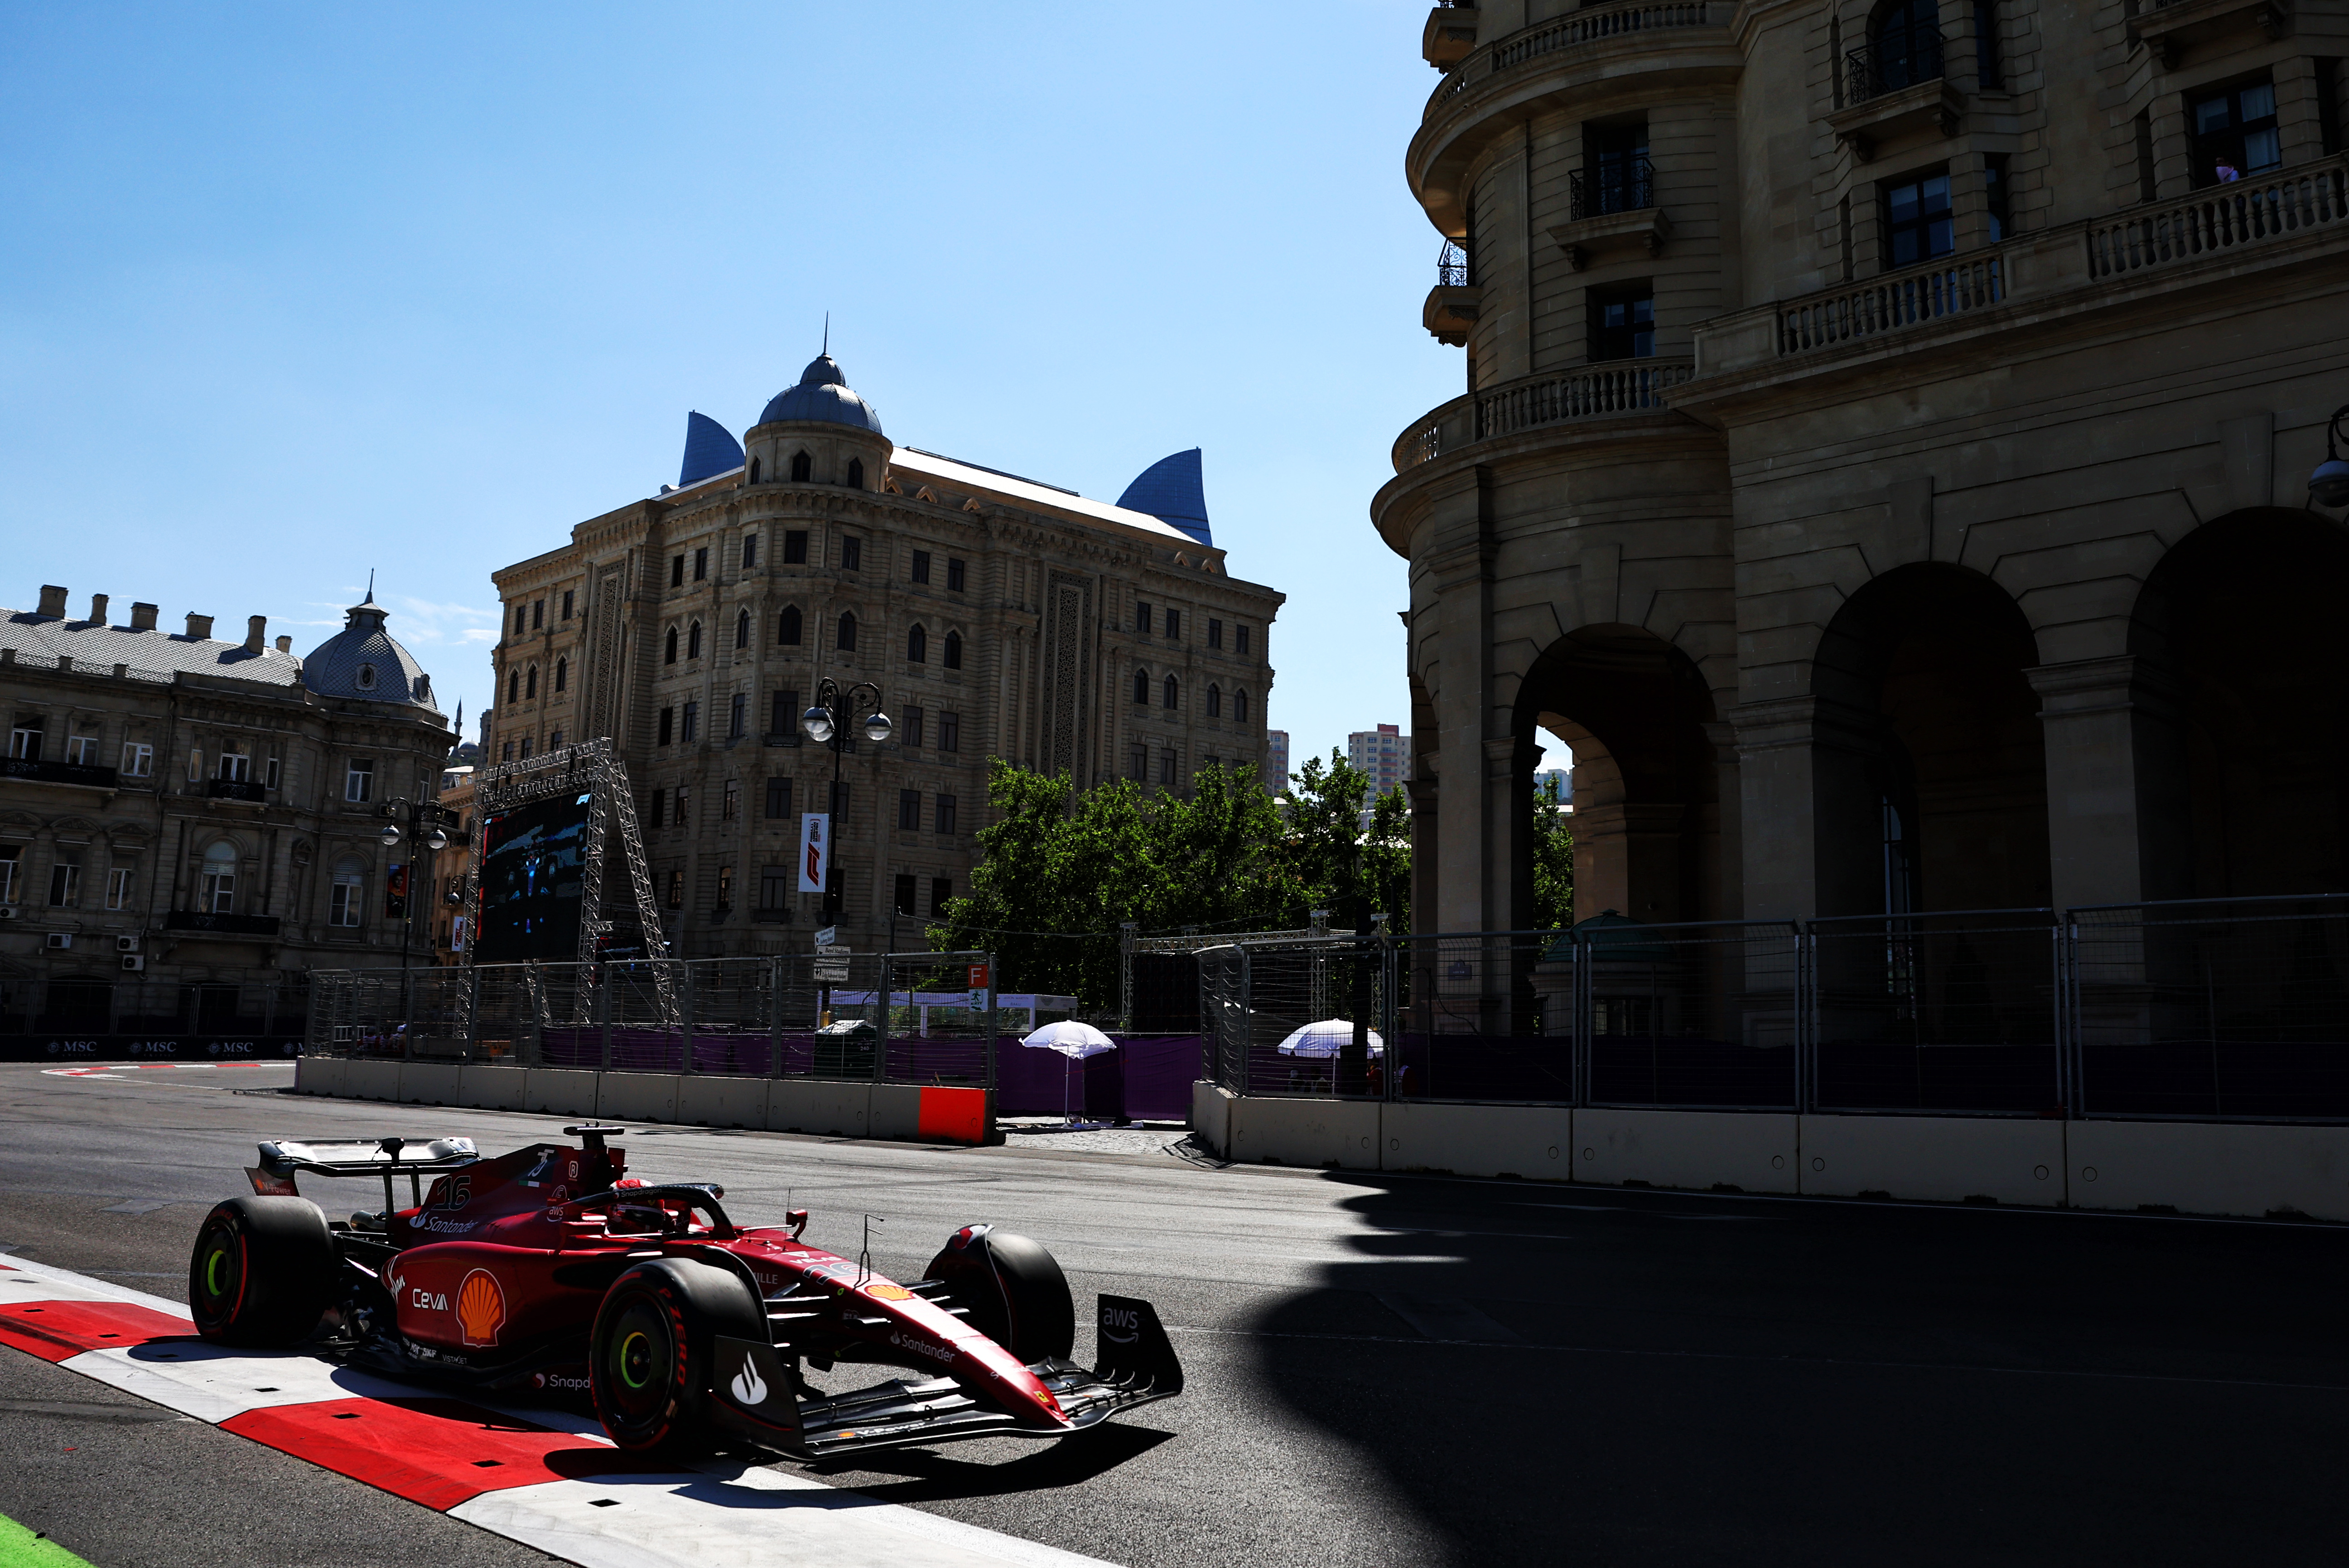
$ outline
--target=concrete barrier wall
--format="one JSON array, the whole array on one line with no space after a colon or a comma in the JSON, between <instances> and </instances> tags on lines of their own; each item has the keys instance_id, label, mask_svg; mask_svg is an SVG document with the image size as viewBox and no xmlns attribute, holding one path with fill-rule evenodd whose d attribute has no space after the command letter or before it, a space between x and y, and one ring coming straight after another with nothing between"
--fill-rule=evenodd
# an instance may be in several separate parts
<instances>
[{"instance_id":1,"label":"concrete barrier wall","mask_svg":"<svg viewBox=\"0 0 2349 1568\"><path fill-rule=\"evenodd\" d=\"M1999 1202L2056 1207L2065 1200L2065 1123L2060 1120L1908 1116L1806 1116L1801 1120L1800 1190L1807 1194L1847 1196L1880 1193L1902 1199L1949 1201L1988 1197Z\"/></svg>"},{"instance_id":2,"label":"concrete barrier wall","mask_svg":"<svg viewBox=\"0 0 2349 1568\"><path fill-rule=\"evenodd\" d=\"M919 1135L921 1090L919 1085L874 1084L870 1088L868 1137L898 1141L916 1141Z\"/></svg>"},{"instance_id":3,"label":"concrete barrier wall","mask_svg":"<svg viewBox=\"0 0 2349 1568\"><path fill-rule=\"evenodd\" d=\"M399 1064L398 1096L400 1103L449 1106L460 1103L460 1068L455 1064L407 1062Z\"/></svg>"},{"instance_id":4,"label":"concrete barrier wall","mask_svg":"<svg viewBox=\"0 0 2349 1568\"><path fill-rule=\"evenodd\" d=\"M661 1123L676 1121L678 1077L671 1075L613 1072L601 1074L596 1116L606 1120Z\"/></svg>"},{"instance_id":5,"label":"concrete barrier wall","mask_svg":"<svg viewBox=\"0 0 2349 1568\"><path fill-rule=\"evenodd\" d=\"M1557 1107L1466 1106L1398 1103L1383 1106L1381 1116L1381 1168L1392 1172L1429 1171L1483 1177L1507 1175L1532 1179L1568 1180L1574 1166L1572 1112Z\"/></svg>"},{"instance_id":6,"label":"concrete barrier wall","mask_svg":"<svg viewBox=\"0 0 2349 1568\"><path fill-rule=\"evenodd\" d=\"M718 1127L766 1128L770 1085L766 1078L688 1075L678 1078L674 1118L680 1122Z\"/></svg>"},{"instance_id":7,"label":"concrete barrier wall","mask_svg":"<svg viewBox=\"0 0 2349 1568\"><path fill-rule=\"evenodd\" d=\"M300 1094L336 1096L344 1095L349 1064L347 1058L311 1056L305 1055L296 1059L295 1091Z\"/></svg>"},{"instance_id":8,"label":"concrete barrier wall","mask_svg":"<svg viewBox=\"0 0 2349 1568\"><path fill-rule=\"evenodd\" d=\"M401 1064L397 1061L372 1061L353 1059L347 1063L342 1093L346 1097L368 1100L397 1101L399 1097L398 1089Z\"/></svg>"},{"instance_id":9,"label":"concrete barrier wall","mask_svg":"<svg viewBox=\"0 0 2349 1568\"><path fill-rule=\"evenodd\" d=\"M1358 1169L1379 1169L1381 1106L1377 1103L1247 1097L1235 1101L1231 1108L1229 1159L1306 1167L1337 1166Z\"/></svg>"},{"instance_id":10,"label":"concrete barrier wall","mask_svg":"<svg viewBox=\"0 0 2349 1568\"><path fill-rule=\"evenodd\" d=\"M2349 1127L2258 1126L2095 1121L2068 1123L2070 1201L2076 1207L2130 1210L2147 1206L2193 1213L2254 1217L2288 1213L2334 1220L2349 1220Z\"/></svg>"},{"instance_id":11,"label":"concrete barrier wall","mask_svg":"<svg viewBox=\"0 0 2349 1568\"><path fill-rule=\"evenodd\" d=\"M858 1082L793 1079L773 1079L770 1087L767 1123L768 1130L849 1137L868 1137L873 1085Z\"/></svg>"},{"instance_id":12,"label":"concrete barrier wall","mask_svg":"<svg viewBox=\"0 0 2349 1568\"><path fill-rule=\"evenodd\" d=\"M525 1103L526 1070L517 1066L468 1064L460 1069L457 1103L469 1107L502 1110L520 1110Z\"/></svg>"},{"instance_id":13,"label":"concrete barrier wall","mask_svg":"<svg viewBox=\"0 0 2349 1568\"><path fill-rule=\"evenodd\" d=\"M531 1112L577 1117L584 1121L593 1120L598 1113L599 1075L592 1070L533 1067L527 1070L523 1108Z\"/></svg>"},{"instance_id":14,"label":"concrete barrier wall","mask_svg":"<svg viewBox=\"0 0 2349 1568\"><path fill-rule=\"evenodd\" d=\"M1218 1158L1228 1158L1231 1108L1237 1098L1229 1092L1209 1081L1195 1081L1193 1085L1191 1124L1195 1138Z\"/></svg>"},{"instance_id":15,"label":"concrete barrier wall","mask_svg":"<svg viewBox=\"0 0 2349 1568\"><path fill-rule=\"evenodd\" d=\"M1747 1192L1797 1192L1798 1127L1794 1114L1582 1109L1573 1113L1574 1179L1610 1184L1637 1182L1657 1187L1704 1189L1724 1185Z\"/></svg>"}]
</instances>

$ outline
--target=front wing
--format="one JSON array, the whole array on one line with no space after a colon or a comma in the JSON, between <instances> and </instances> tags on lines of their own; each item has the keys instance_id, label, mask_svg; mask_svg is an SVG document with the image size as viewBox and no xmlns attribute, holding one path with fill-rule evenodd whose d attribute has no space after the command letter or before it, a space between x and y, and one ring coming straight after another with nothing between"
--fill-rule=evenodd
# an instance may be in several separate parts
<instances>
[{"instance_id":1,"label":"front wing","mask_svg":"<svg viewBox=\"0 0 2349 1568\"><path fill-rule=\"evenodd\" d=\"M1067 1418L1067 1427L1044 1428L1022 1425L1012 1416L976 1397L953 1377L899 1378L843 1395L793 1400L788 1397L788 1374L770 1346L723 1339L716 1361L713 1407L726 1425L761 1443L819 1459L855 1451L988 1437L1055 1439L1095 1426L1123 1410L1181 1394L1183 1371L1169 1339L1148 1302L1106 1295L1100 1297L1099 1366L1090 1371L1058 1356L1031 1364L1028 1369L1050 1388Z\"/></svg>"}]
</instances>

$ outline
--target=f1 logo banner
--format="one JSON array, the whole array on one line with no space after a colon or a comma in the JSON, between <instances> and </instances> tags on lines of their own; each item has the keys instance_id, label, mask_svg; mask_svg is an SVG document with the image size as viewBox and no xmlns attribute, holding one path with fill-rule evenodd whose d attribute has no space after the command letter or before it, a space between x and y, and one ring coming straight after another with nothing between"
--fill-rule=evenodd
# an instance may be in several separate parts
<instances>
[{"instance_id":1,"label":"f1 logo banner","mask_svg":"<svg viewBox=\"0 0 2349 1568\"><path fill-rule=\"evenodd\" d=\"M803 814L800 857L798 891L822 893L825 890L832 836L830 814Z\"/></svg>"}]
</instances>

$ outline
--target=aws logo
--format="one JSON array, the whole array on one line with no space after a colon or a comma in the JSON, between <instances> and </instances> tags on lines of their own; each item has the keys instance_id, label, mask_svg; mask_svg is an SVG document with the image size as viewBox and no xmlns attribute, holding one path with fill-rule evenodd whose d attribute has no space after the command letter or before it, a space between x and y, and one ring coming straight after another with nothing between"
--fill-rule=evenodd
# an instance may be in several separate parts
<instances>
[{"instance_id":1,"label":"aws logo","mask_svg":"<svg viewBox=\"0 0 2349 1568\"><path fill-rule=\"evenodd\" d=\"M1139 1337L1141 1327L1139 1312L1135 1308L1104 1305L1101 1308L1100 1329L1102 1335L1118 1344L1132 1344Z\"/></svg>"}]
</instances>

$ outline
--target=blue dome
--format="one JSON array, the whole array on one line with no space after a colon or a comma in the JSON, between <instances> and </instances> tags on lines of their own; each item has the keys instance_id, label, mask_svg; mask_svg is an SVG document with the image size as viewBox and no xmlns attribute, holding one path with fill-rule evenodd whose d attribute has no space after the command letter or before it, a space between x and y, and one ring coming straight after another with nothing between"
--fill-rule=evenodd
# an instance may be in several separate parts
<instances>
[{"instance_id":1,"label":"blue dome","mask_svg":"<svg viewBox=\"0 0 2349 1568\"><path fill-rule=\"evenodd\" d=\"M821 355L806 368L798 384L772 398L756 422L761 425L781 421L833 422L865 430L877 435L884 433L876 410L847 387L840 366L827 354Z\"/></svg>"},{"instance_id":2,"label":"blue dome","mask_svg":"<svg viewBox=\"0 0 2349 1568\"><path fill-rule=\"evenodd\" d=\"M1204 495L1201 449L1195 448L1168 456L1149 467L1128 486L1116 504L1119 507L1154 515L1208 547L1214 545Z\"/></svg>"},{"instance_id":3,"label":"blue dome","mask_svg":"<svg viewBox=\"0 0 2349 1568\"><path fill-rule=\"evenodd\" d=\"M322 643L302 661L301 679L305 688L321 696L407 704L438 714L429 676L409 651L389 638L385 628L387 613L372 600L371 590L366 602L347 610L347 627Z\"/></svg>"},{"instance_id":4,"label":"blue dome","mask_svg":"<svg viewBox=\"0 0 2349 1568\"><path fill-rule=\"evenodd\" d=\"M683 489L744 464L744 452L740 443L719 422L696 411L688 411L686 441L678 488Z\"/></svg>"}]
</instances>

